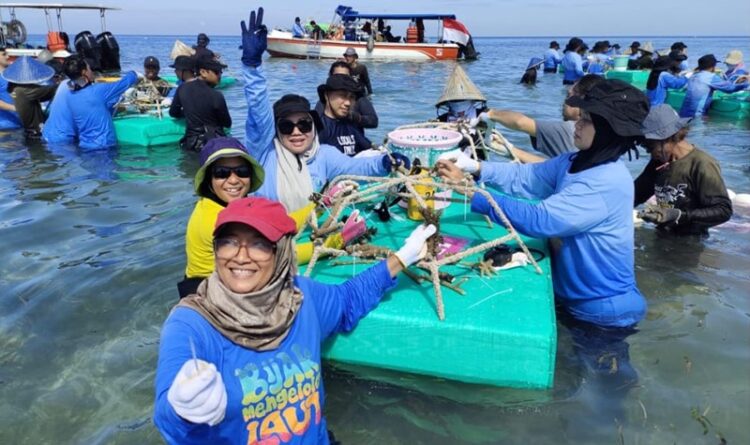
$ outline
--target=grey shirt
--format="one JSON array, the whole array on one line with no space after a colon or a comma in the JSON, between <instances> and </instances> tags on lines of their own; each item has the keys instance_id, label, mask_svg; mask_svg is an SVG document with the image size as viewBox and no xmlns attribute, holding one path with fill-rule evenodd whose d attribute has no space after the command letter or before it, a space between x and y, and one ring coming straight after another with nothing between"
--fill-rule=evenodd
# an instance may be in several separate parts
<instances>
[{"instance_id":1,"label":"grey shirt","mask_svg":"<svg viewBox=\"0 0 750 445\"><path fill-rule=\"evenodd\" d=\"M535 120L536 132L536 137L532 139L532 145L534 149L550 157L555 157L561 154L571 152L575 152L577 149L574 144L574 131L575 123L568 121L549 121Z\"/></svg>"}]
</instances>

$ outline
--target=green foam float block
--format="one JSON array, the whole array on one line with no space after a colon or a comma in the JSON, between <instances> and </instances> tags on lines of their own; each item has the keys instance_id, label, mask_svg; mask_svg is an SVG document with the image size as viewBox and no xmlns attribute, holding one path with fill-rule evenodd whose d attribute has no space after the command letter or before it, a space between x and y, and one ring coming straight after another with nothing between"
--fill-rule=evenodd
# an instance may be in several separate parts
<instances>
[{"instance_id":1,"label":"green foam float block","mask_svg":"<svg viewBox=\"0 0 750 445\"><path fill-rule=\"evenodd\" d=\"M114 118L114 124L118 142L121 145L132 145L148 147L162 145L173 145L178 143L185 133L185 123L183 119L175 119L168 116L159 117L147 114L140 115L127 115Z\"/></svg>"},{"instance_id":2,"label":"green foam float block","mask_svg":"<svg viewBox=\"0 0 750 445\"><path fill-rule=\"evenodd\" d=\"M236 78L231 76L226 76L222 75L219 83L215 88L223 89L228 87L236 83ZM163 80L167 81L171 85L176 85L177 81L177 77L174 75L166 75L164 76L160 76Z\"/></svg>"},{"instance_id":3,"label":"green foam float block","mask_svg":"<svg viewBox=\"0 0 750 445\"><path fill-rule=\"evenodd\" d=\"M470 279L460 286L467 293L463 295L444 287L445 321L438 320L432 282L416 283L402 273L396 288L387 294L377 307L365 317L351 333L338 335L324 345L324 357L335 362L434 376L464 382L516 388L549 388L553 384L556 347L556 322L549 259L548 254L540 263L543 273L538 275L531 265L500 272L491 277L482 277L477 271L461 265L445 266L441 271L452 273L458 281L464 276ZM495 223L491 229L483 216L471 212L468 204L454 202L445 211L441 221L442 234L467 239L470 246L502 236L508 232ZM392 219L386 223L371 220L367 223L378 228L372 244L397 249L418 223L407 219L403 210L393 206ZM312 274L313 279L329 283L341 283L372 264L360 264L334 266L329 258L317 263ZM546 252L546 241L523 237L528 246ZM481 253L467 259L472 263L481 260Z\"/></svg>"},{"instance_id":4,"label":"green foam float block","mask_svg":"<svg viewBox=\"0 0 750 445\"><path fill-rule=\"evenodd\" d=\"M608 79L615 79L620 80L639 88L644 89L647 83L650 74L650 70L630 70L620 71L610 70L605 73L605 77Z\"/></svg>"}]
</instances>

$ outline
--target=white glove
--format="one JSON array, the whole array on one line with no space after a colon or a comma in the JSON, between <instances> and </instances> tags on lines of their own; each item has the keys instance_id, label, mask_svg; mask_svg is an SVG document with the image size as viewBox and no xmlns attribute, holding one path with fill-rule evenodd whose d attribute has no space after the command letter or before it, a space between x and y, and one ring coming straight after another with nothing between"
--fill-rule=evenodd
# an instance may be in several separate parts
<instances>
[{"instance_id":1,"label":"white glove","mask_svg":"<svg viewBox=\"0 0 750 445\"><path fill-rule=\"evenodd\" d=\"M482 112L476 117L470 120L469 123L470 127L476 127L480 122L484 122L488 124L492 121L490 117L488 112Z\"/></svg>"},{"instance_id":2,"label":"white glove","mask_svg":"<svg viewBox=\"0 0 750 445\"><path fill-rule=\"evenodd\" d=\"M436 232L436 227L431 224L426 226L423 224L416 228L405 241L403 246L395 254L404 266L407 267L417 262L426 255L426 240Z\"/></svg>"},{"instance_id":3,"label":"white glove","mask_svg":"<svg viewBox=\"0 0 750 445\"><path fill-rule=\"evenodd\" d=\"M456 149L443 154L438 157L438 161L452 161L458 168L467 173L473 174L480 170L480 163L467 155L460 149Z\"/></svg>"},{"instance_id":4,"label":"white glove","mask_svg":"<svg viewBox=\"0 0 750 445\"><path fill-rule=\"evenodd\" d=\"M224 419L227 403L227 392L220 373L218 373L214 364L201 360L190 359L184 363L174 380L167 394L167 399L178 415L187 421L197 424L205 423L211 426L217 425ZM198 366L199 371L196 371L196 361Z\"/></svg>"},{"instance_id":5,"label":"white glove","mask_svg":"<svg viewBox=\"0 0 750 445\"><path fill-rule=\"evenodd\" d=\"M162 99L161 104L162 107L170 107L172 103L173 99L169 97L165 97L167 98Z\"/></svg>"}]
</instances>

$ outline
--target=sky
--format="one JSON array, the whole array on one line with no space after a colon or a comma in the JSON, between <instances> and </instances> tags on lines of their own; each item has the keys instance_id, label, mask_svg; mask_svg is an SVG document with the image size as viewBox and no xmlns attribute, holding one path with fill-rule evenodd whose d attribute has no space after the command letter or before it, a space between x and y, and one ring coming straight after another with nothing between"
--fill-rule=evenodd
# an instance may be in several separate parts
<instances>
[{"instance_id":1,"label":"sky","mask_svg":"<svg viewBox=\"0 0 750 445\"><path fill-rule=\"evenodd\" d=\"M399 0L381 0L377 1L343 2L362 12L415 13L452 13L467 26L473 36L750 36L750 1L746 0L524 0ZM77 4L83 3L119 7L121 11L110 11L107 15L108 30L115 34L186 35L204 32L210 35L239 35L239 21L247 17L250 7L265 6L265 22L269 28L290 28L295 16L327 23L333 18L333 12L341 0L328 1L288 0L269 2L214 0L92 0L64 1L56 0L49 3ZM86 28L97 34L100 30L98 13L94 11L63 11L63 29L74 34ZM17 10L17 16L32 34L47 33L43 11ZM9 19L8 8L1 8L3 21Z\"/></svg>"}]
</instances>

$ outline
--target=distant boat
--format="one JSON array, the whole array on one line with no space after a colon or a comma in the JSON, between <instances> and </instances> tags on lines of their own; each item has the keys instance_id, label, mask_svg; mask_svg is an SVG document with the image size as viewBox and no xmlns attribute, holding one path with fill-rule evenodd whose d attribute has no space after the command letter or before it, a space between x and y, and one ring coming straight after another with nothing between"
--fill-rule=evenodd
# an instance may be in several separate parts
<instances>
[{"instance_id":1,"label":"distant boat","mask_svg":"<svg viewBox=\"0 0 750 445\"><path fill-rule=\"evenodd\" d=\"M268 36L268 51L271 56L278 57L339 59L347 47L356 49L360 60L405 60L418 61L441 60L473 59L477 57L469 30L451 14L372 14L360 13L347 6L339 6L335 12L337 17L329 27L342 26L345 30L343 39L314 39L308 35L303 38L294 38L291 32L273 29ZM388 21L410 21L414 26L409 26L405 39L397 41L376 41L373 36L377 31L374 24L382 20L384 24ZM426 20L438 21L438 30L437 43L425 43L420 35L416 24L422 24ZM371 21L371 33L366 33L361 30L361 21Z\"/></svg>"}]
</instances>

